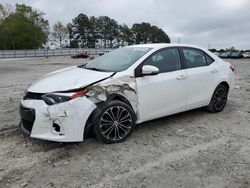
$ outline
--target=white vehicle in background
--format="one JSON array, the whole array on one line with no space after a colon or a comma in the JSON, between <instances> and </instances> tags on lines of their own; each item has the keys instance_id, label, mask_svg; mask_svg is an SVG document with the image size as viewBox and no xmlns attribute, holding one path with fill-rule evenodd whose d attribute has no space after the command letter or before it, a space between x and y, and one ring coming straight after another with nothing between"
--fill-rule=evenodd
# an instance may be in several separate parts
<instances>
[{"instance_id":1,"label":"white vehicle in background","mask_svg":"<svg viewBox=\"0 0 250 188\"><path fill-rule=\"evenodd\" d=\"M215 55L219 56L220 52L213 52Z\"/></svg>"},{"instance_id":2,"label":"white vehicle in background","mask_svg":"<svg viewBox=\"0 0 250 188\"><path fill-rule=\"evenodd\" d=\"M116 143L121 142L128 138L134 130L136 124L173 114L201 107L205 107L212 112L218 112L222 111L226 104L229 92L232 90L234 82L234 68L228 63L224 61L209 51L194 46L175 44L146 44L125 47L114 50L83 65L66 68L46 75L35 82L27 88L25 95L20 105L20 110L21 120L20 127L22 131L35 138L61 142L76 142L83 141L92 130L97 138L105 143Z\"/></svg>"},{"instance_id":3,"label":"white vehicle in background","mask_svg":"<svg viewBox=\"0 0 250 188\"><path fill-rule=\"evenodd\" d=\"M246 51L248 52L245 52L241 55L245 58L250 58L250 52Z\"/></svg>"}]
</instances>

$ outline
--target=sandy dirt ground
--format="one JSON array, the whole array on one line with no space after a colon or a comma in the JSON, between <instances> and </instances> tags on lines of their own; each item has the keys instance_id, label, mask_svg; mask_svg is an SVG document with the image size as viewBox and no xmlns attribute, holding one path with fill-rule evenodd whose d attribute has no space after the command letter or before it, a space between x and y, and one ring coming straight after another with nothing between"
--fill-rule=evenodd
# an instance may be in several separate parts
<instances>
[{"instance_id":1,"label":"sandy dirt ground","mask_svg":"<svg viewBox=\"0 0 250 188\"><path fill-rule=\"evenodd\" d=\"M89 187L184 187L188 188L201 187L238 187L245 188L250 187L250 60L229 60L236 68L236 86L223 112L215 114L199 109L155 120L139 125L133 135L126 141L120 144L108 145L101 143L96 138L91 138L81 143L62 144L28 138L18 132L19 116L18 109L20 100L27 85L36 79L49 72L72 65L81 64L84 60L73 60L68 57L58 57L56 58L16 59L0 60L0 183L0 187Z\"/></svg>"}]
</instances>

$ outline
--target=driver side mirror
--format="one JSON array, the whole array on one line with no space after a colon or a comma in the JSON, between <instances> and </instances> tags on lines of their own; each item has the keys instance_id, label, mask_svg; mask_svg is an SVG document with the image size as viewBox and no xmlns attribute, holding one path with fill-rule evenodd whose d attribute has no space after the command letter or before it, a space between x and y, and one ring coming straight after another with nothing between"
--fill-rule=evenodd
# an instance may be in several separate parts
<instances>
[{"instance_id":1,"label":"driver side mirror","mask_svg":"<svg viewBox=\"0 0 250 188\"><path fill-rule=\"evenodd\" d=\"M157 67L150 65L144 65L142 68L142 74L143 76L150 75L155 75L159 74L159 69Z\"/></svg>"}]
</instances>

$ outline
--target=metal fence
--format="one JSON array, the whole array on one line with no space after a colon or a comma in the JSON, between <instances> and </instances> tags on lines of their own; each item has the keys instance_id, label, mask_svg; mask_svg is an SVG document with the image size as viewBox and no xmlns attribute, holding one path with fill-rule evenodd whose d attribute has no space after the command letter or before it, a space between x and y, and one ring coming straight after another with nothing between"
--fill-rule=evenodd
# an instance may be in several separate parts
<instances>
[{"instance_id":1,"label":"metal fence","mask_svg":"<svg viewBox=\"0 0 250 188\"><path fill-rule=\"evenodd\" d=\"M59 56L68 56L86 52L90 55L97 55L109 49L82 49L70 48L66 48L64 49L50 49L32 50L0 50L0 59L3 58L17 58L36 57L42 57Z\"/></svg>"}]
</instances>

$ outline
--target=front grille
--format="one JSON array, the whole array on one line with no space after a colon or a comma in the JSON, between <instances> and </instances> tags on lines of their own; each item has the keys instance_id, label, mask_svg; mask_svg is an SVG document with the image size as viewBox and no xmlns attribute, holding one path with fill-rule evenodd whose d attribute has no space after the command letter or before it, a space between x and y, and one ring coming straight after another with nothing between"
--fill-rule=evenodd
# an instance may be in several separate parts
<instances>
[{"instance_id":1,"label":"front grille","mask_svg":"<svg viewBox=\"0 0 250 188\"><path fill-rule=\"evenodd\" d=\"M42 99L42 95L45 95L42 93L36 93L30 92L26 92L23 98L25 100L30 99L37 100L41 100Z\"/></svg>"},{"instance_id":2,"label":"front grille","mask_svg":"<svg viewBox=\"0 0 250 188\"><path fill-rule=\"evenodd\" d=\"M30 134L32 130L35 119L35 110L30 108L25 107L22 105L20 105L20 109L19 111L21 118L21 123L20 127L25 133Z\"/></svg>"}]
</instances>

